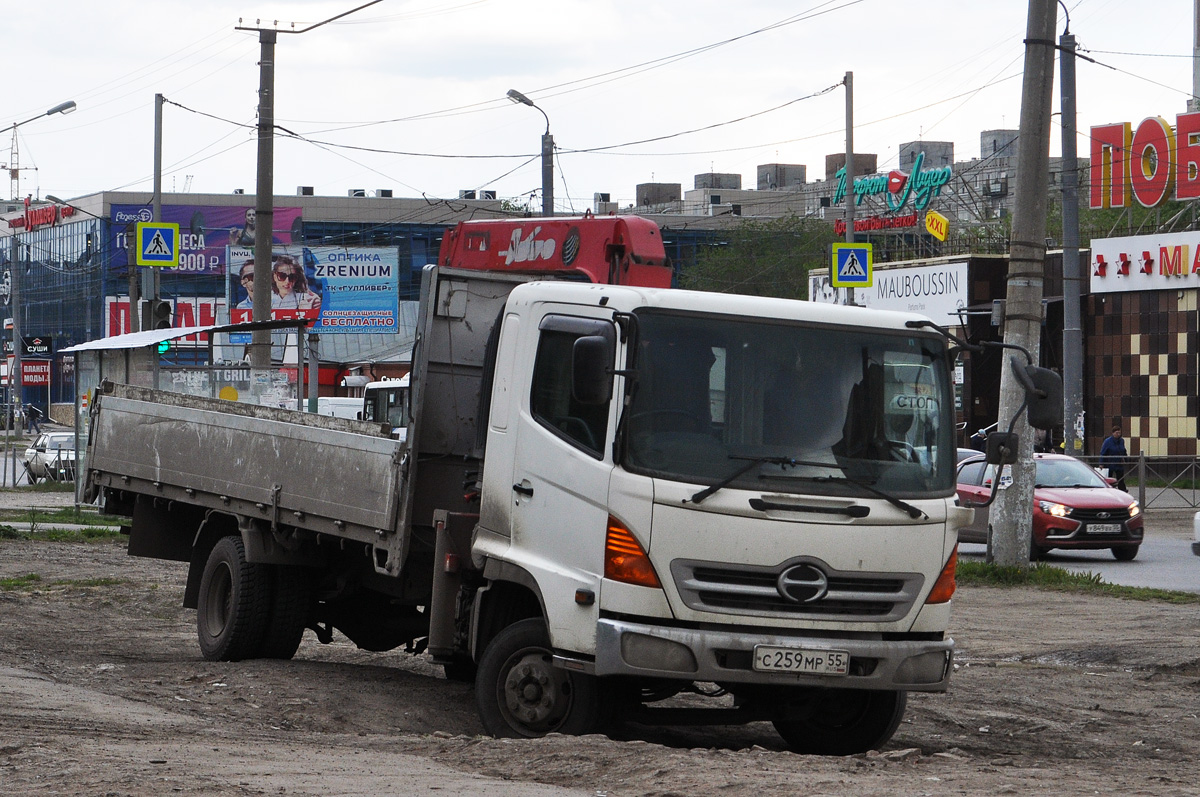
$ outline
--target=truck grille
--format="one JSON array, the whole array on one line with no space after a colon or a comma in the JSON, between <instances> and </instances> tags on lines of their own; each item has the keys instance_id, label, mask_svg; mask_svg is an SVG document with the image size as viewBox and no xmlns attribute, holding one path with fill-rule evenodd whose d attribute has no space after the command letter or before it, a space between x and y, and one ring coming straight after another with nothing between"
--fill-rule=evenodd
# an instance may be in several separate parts
<instances>
[{"instance_id":1,"label":"truck grille","mask_svg":"<svg viewBox=\"0 0 1200 797\"><path fill-rule=\"evenodd\" d=\"M924 582L924 578L920 573L892 574L838 572L819 560L802 558L771 567L736 566L698 561L676 560L670 565L675 585L685 605L694 610L746 616L853 620L883 622L899 619L908 613ZM781 574L802 565L804 573L814 573L818 582L823 578L826 588L818 598L803 603L785 596L778 587Z\"/></svg>"}]
</instances>

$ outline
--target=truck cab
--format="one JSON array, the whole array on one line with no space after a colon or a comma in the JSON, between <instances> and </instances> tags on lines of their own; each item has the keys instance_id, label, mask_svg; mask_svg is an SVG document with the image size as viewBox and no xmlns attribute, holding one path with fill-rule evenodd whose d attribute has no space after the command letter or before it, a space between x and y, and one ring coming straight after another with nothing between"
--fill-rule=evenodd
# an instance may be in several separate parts
<instances>
[{"instance_id":1,"label":"truck cab","mask_svg":"<svg viewBox=\"0 0 1200 797\"><path fill-rule=\"evenodd\" d=\"M480 711L492 733L572 729L586 718L587 678L599 685L715 683L734 694L742 709L771 719L797 749L862 750L890 734L903 713L906 691L944 691L948 682L953 642L946 636L958 527L970 513L955 506L951 371L944 339L908 326L912 316L779 300L630 287L539 282L515 287L499 319L492 390L486 415L480 511L470 554L484 581L475 596L474 657L481 665ZM535 673L577 696L570 710L544 712L545 690L493 671L506 666ZM863 715L835 734L817 715L834 705ZM511 649L542 638L555 666ZM630 692L599 701L646 714ZM529 624L514 642L514 612Z\"/></svg>"}]
</instances>

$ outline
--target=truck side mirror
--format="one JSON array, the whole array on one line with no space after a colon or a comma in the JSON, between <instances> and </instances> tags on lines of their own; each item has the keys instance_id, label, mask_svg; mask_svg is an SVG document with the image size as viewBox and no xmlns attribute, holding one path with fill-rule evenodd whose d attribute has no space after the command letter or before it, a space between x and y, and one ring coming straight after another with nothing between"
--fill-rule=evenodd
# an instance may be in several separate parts
<instances>
[{"instance_id":1,"label":"truck side mirror","mask_svg":"<svg viewBox=\"0 0 1200 797\"><path fill-rule=\"evenodd\" d=\"M1023 387L1028 401L1028 421L1031 427L1041 429L1052 429L1063 424L1063 386L1061 377L1051 370L1031 365L1020 365L1015 358L1011 362L1014 374Z\"/></svg>"},{"instance_id":2,"label":"truck side mirror","mask_svg":"<svg viewBox=\"0 0 1200 797\"><path fill-rule=\"evenodd\" d=\"M572 395L574 400L586 405L598 405L606 403L611 398L613 379L613 361L615 353L613 343L604 335L586 335L576 339L573 345L572 376Z\"/></svg>"}]
</instances>

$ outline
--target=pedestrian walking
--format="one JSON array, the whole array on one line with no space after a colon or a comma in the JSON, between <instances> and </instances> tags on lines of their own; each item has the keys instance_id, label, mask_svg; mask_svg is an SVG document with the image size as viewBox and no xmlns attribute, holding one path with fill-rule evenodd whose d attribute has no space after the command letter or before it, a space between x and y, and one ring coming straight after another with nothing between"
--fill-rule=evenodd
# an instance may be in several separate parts
<instances>
[{"instance_id":1,"label":"pedestrian walking","mask_svg":"<svg viewBox=\"0 0 1200 797\"><path fill-rule=\"evenodd\" d=\"M1122 435L1122 428L1120 424L1113 424L1110 436L1103 441L1100 453L1100 466L1108 469L1108 475L1116 480L1115 486L1122 491L1127 490L1124 478L1126 461L1128 456L1126 447Z\"/></svg>"},{"instance_id":2,"label":"pedestrian walking","mask_svg":"<svg viewBox=\"0 0 1200 797\"><path fill-rule=\"evenodd\" d=\"M41 425L42 412L34 405L27 405L25 410L26 420L26 431L40 434L42 430Z\"/></svg>"}]
</instances>

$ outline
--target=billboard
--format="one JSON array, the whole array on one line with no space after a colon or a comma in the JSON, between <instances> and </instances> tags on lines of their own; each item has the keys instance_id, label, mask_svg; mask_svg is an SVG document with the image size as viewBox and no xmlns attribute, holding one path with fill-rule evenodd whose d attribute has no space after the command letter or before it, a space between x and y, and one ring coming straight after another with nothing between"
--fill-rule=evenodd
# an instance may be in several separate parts
<instances>
[{"instance_id":1,"label":"billboard","mask_svg":"<svg viewBox=\"0 0 1200 797\"><path fill-rule=\"evenodd\" d=\"M394 247L312 247L276 246L272 253L271 286L272 318L310 318L315 320L309 330L316 334L394 333L399 331L399 251ZM230 247L228 284L231 321L235 323L252 320L253 250Z\"/></svg>"},{"instance_id":2,"label":"billboard","mask_svg":"<svg viewBox=\"0 0 1200 797\"><path fill-rule=\"evenodd\" d=\"M968 305L967 262L958 262L938 265L875 270L873 287L855 289L855 300L858 305L878 309L920 313L943 325L959 323L957 312ZM828 275L809 274L809 298L813 301L844 304L846 299L845 290L833 286Z\"/></svg>"},{"instance_id":3,"label":"billboard","mask_svg":"<svg viewBox=\"0 0 1200 797\"><path fill-rule=\"evenodd\" d=\"M179 224L179 266L163 268L163 272L214 275L226 274L227 257L230 247L252 248L258 233L255 209L251 207L183 205L163 205L160 222ZM115 204L111 206L112 224L116 227L129 229L113 236L113 248L110 261L117 272L126 272L129 247L135 245L135 224L153 222L153 210L147 205ZM274 243L286 245L301 240L302 222L301 208L275 207L272 239Z\"/></svg>"}]
</instances>

